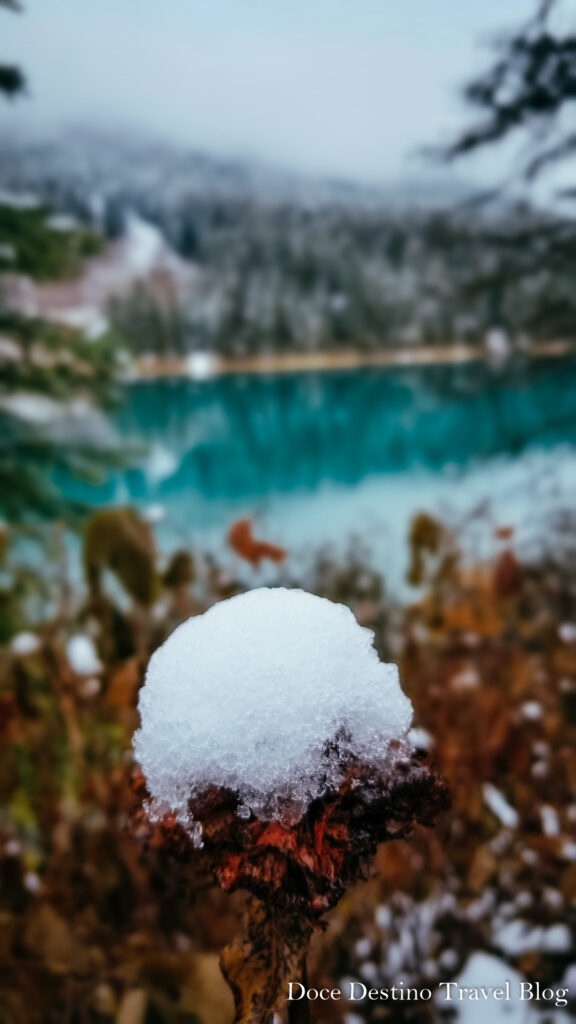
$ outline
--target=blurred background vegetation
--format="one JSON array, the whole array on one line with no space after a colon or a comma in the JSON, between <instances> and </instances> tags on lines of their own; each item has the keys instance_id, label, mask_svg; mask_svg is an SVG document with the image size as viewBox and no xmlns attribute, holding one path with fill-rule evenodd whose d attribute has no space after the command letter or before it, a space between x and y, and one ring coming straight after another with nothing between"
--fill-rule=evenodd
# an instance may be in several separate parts
<instances>
[{"instance_id":1,"label":"blurred background vegetation","mask_svg":"<svg viewBox=\"0 0 576 1024\"><path fill-rule=\"evenodd\" d=\"M226 897L214 886L201 856L186 866L169 858L158 834L142 835L135 823L131 751L138 693L150 654L179 622L236 593L263 584L298 586L347 604L374 635L380 657L398 662L415 711L414 739L450 781L454 809L437 827L381 849L375 878L346 896L312 946L310 984L332 987L348 977L375 987L465 979L463 984L497 984L514 977L572 987L569 1007L530 1006L527 1021L567 1020L576 1010L576 579L575 233L570 180L576 143L576 12L572 4L542 3L493 46L487 69L465 89L464 129L425 155L441 166L487 148L518 144L496 188L426 179L408 188L314 176L99 125L62 133L17 131L17 112L34 103L34 65L0 64L0 90L13 110L0 125L0 681L0 1019L3 1023L227 1024L231 1001L218 971L218 950L235 934L243 896ZM435 1004L328 1004L318 1008L318 1021L442 1021L445 1007ZM2 21L21 13L16 2L0 0ZM457 1019L473 1020L464 1004Z\"/></svg>"}]
</instances>

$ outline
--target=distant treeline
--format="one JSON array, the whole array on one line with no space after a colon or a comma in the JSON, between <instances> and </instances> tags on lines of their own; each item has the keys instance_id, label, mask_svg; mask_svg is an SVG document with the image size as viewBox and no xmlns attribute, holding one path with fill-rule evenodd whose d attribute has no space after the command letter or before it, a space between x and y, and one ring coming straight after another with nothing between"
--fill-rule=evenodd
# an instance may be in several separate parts
<instances>
[{"instance_id":1,"label":"distant treeline","mask_svg":"<svg viewBox=\"0 0 576 1024\"><path fill-rule=\"evenodd\" d=\"M30 188L45 201L116 238L121 233L127 214L134 211L157 225L175 250L197 267L185 295L176 300L169 286L141 285L112 308L112 324L138 353L179 354L207 348L225 355L345 348L372 350L385 346L482 342L495 326L508 333L512 344L573 335L576 322L576 292L573 287L576 231L559 217L518 204L486 208L443 203L443 208L394 202L394 195L338 186L296 183L204 157L176 155L157 147L132 148L119 143L96 147L94 141L68 146L9 147L0 159L0 184Z\"/></svg>"}]
</instances>

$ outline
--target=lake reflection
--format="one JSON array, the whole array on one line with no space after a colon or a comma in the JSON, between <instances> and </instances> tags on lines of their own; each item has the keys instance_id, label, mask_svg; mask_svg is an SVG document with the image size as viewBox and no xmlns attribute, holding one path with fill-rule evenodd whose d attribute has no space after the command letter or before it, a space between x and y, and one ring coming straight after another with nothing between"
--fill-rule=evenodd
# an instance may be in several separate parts
<instances>
[{"instance_id":1,"label":"lake reflection","mask_svg":"<svg viewBox=\"0 0 576 1024\"><path fill-rule=\"evenodd\" d=\"M225 526L238 514L259 511L280 539L295 545L337 540L355 527L398 531L414 509L451 498L461 505L487 497L501 497L513 480L527 485L534 460L548 471L561 464L564 485L572 486L572 445L576 446L576 378L574 362L563 361L498 373L478 364L455 367L380 369L282 375L230 375L203 381L174 378L128 385L117 418L118 431L126 442L144 442L147 452L135 469L111 477L98 489L67 480L65 490L97 504L121 501L162 504L167 512L167 527L177 536L218 546ZM520 514L519 500L529 505L535 498L526 492L524 499L515 498L515 516Z\"/></svg>"}]
</instances>

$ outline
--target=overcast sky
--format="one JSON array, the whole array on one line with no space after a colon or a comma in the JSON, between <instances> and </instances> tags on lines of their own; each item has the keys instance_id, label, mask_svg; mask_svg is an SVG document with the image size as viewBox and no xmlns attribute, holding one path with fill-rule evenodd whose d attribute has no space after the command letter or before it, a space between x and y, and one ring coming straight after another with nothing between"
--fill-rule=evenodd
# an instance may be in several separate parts
<instances>
[{"instance_id":1,"label":"overcast sky","mask_svg":"<svg viewBox=\"0 0 576 1024\"><path fill-rule=\"evenodd\" d=\"M534 6L531 0L177 0L28 0L24 17L0 11L0 61L21 62L31 81L31 97L1 114L2 122L47 128L74 123L136 127L221 154L259 157L299 170L377 181L420 172L412 155L421 145L445 139L464 116L458 100L458 87L487 62L487 43L497 30L512 28L527 19ZM473 168L474 177L483 177L496 167L493 154Z\"/></svg>"}]
</instances>

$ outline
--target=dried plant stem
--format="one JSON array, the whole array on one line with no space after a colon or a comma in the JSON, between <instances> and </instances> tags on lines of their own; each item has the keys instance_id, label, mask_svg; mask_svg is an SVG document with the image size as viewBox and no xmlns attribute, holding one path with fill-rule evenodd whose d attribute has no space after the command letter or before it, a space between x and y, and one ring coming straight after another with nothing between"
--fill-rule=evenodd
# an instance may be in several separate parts
<instances>
[{"instance_id":1,"label":"dried plant stem","mask_svg":"<svg viewBox=\"0 0 576 1024\"><path fill-rule=\"evenodd\" d=\"M288 1024L311 1024L310 1006L308 1000L306 999L288 1003ZM303 986L308 990L308 984L306 958L304 958L303 966L300 979Z\"/></svg>"},{"instance_id":2,"label":"dried plant stem","mask_svg":"<svg viewBox=\"0 0 576 1024\"><path fill-rule=\"evenodd\" d=\"M306 955L313 928L302 915L289 913L251 897L247 903L242 932L233 943L224 949L221 958L221 969L233 993L236 1011L234 1024L272 1024L274 1012L287 998L289 982L304 976ZM290 1024L310 1024L308 1001L288 1004Z\"/></svg>"}]
</instances>

